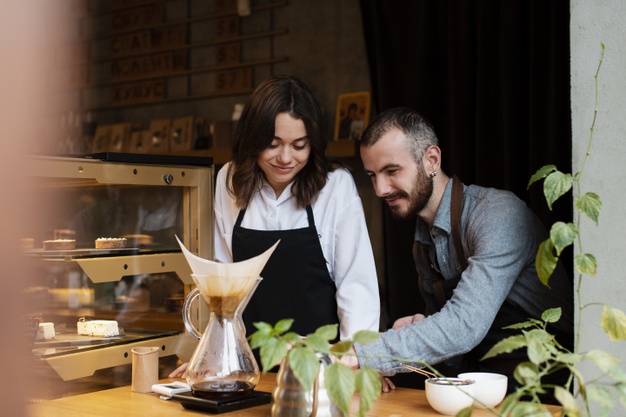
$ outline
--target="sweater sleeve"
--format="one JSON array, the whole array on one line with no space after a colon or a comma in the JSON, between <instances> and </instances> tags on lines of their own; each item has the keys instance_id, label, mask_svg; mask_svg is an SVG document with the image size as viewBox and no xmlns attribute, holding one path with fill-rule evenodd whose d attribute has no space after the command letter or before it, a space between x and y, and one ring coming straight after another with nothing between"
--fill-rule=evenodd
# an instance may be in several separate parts
<instances>
[{"instance_id":1,"label":"sweater sleeve","mask_svg":"<svg viewBox=\"0 0 626 417\"><path fill-rule=\"evenodd\" d=\"M468 215L469 219L465 227L464 246L467 250L468 266L461 274L461 278L451 297L441 310L421 321L403 327L397 330L389 330L373 344L355 346L360 364L375 368L384 375L392 375L402 370L396 357L406 361L424 362L434 364L465 353L473 349L485 336L521 271L533 263L537 242L535 234L529 224L527 210L524 203L508 195L503 195L486 205L476 205Z\"/></svg>"}]
</instances>

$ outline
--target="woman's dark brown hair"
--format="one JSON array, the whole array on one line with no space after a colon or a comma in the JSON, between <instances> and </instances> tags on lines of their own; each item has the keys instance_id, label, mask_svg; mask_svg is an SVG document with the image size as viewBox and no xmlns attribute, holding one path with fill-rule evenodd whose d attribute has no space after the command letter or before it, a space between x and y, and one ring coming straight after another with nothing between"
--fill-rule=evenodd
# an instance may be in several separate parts
<instances>
[{"instance_id":1,"label":"woman's dark brown hair","mask_svg":"<svg viewBox=\"0 0 626 417\"><path fill-rule=\"evenodd\" d=\"M293 191L299 206L304 207L312 202L326 183L328 172L334 168L326 154L328 143L323 124L323 115L319 104L307 86L300 80L294 77L282 75L272 77L262 82L254 91L243 109L241 116L235 127L232 146L233 159L227 173L228 192L235 198L238 207L243 208L247 206L253 194L260 189L265 175L256 162L260 153L270 146L275 134L275 118L280 113L286 113L295 118L303 121L311 148L311 152L307 165L295 176Z\"/></svg>"}]
</instances>

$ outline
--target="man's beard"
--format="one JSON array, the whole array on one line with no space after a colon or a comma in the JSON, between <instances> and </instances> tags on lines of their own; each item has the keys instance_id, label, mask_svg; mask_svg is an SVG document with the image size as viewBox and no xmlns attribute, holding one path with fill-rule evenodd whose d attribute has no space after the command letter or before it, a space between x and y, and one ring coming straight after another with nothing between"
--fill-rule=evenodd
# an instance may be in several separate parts
<instances>
[{"instance_id":1,"label":"man's beard","mask_svg":"<svg viewBox=\"0 0 626 417\"><path fill-rule=\"evenodd\" d=\"M417 174L412 184L412 188L409 193L402 191L396 192L386 197L389 198L403 198L407 199L408 203L406 210L402 211L399 206L390 206L391 212L393 217L400 220L406 220L415 216L426 207L433 193L433 180L423 171L421 163L418 167Z\"/></svg>"}]
</instances>

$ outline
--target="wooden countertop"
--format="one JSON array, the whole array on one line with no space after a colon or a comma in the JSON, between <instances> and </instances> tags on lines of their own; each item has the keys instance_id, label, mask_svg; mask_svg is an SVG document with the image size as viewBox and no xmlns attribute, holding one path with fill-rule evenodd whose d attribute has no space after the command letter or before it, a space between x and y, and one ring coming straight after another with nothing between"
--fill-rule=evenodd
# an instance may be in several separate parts
<instances>
[{"instance_id":1,"label":"wooden countertop","mask_svg":"<svg viewBox=\"0 0 626 417\"><path fill-rule=\"evenodd\" d=\"M28 414L32 417L82 417L86 416L103 417L134 417L139 416L162 417L176 417L207 416L209 413L184 409L178 401L166 401L159 399L158 394L141 394L132 392L129 386L35 403L28 405ZM381 394L367 416L372 417L387 417L395 415L404 417L418 415L422 417L441 417L441 415L433 410L427 402L424 391L407 388L399 388L391 392ZM270 404L231 412L223 414L231 417L269 417ZM256 390L271 392L275 383L275 374L263 374ZM471 417L492 416L488 411L475 409ZM550 407L551 411L557 412L558 407ZM358 405L355 398L353 409ZM171 378L161 382L172 382Z\"/></svg>"}]
</instances>

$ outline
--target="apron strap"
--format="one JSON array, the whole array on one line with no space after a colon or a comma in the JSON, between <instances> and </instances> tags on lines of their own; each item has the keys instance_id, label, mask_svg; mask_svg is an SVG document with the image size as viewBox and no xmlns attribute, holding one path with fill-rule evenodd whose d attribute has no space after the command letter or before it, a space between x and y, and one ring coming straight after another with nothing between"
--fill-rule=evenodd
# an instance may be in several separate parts
<instances>
[{"instance_id":1,"label":"apron strap","mask_svg":"<svg viewBox=\"0 0 626 417\"><path fill-rule=\"evenodd\" d=\"M313 212L311 205L310 204L306 207L308 223L309 227L314 227L315 225L314 221ZM244 216L247 209L247 205L244 209L241 209L236 220L235 225L237 227L241 227L241 224Z\"/></svg>"},{"instance_id":2,"label":"apron strap","mask_svg":"<svg viewBox=\"0 0 626 417\"><path fill-rule=\"evenodd\" d=\"M245 208L241 209L239 213L234 226L237 227L241 227L241 224L247 208L247 205Z\"/></svg>"},{"instance_id":3,"label":"apron strap","mask_svg":"<svg viewBox=\"0 0 626 417\"><path fill-rule=\"evenodd\" d=\"M456 252L458 261L461 266L462 270L466 269L468 264L463 253L460 230L461 228L461 216L463 204L463 185L456 175L452 178L452 188L450 213L451 235ZM447 300L443 284L445 279L433 268L434 275L433 288L434 295L439 309L441 309ZM427 259L429 259L428 254L425 253ZM421 248L426 251L425 247Z\"/></svg>"},{"instance_id":4,"label":"apron strap","mask_svg":"<svg viewBox=\"0 0 626 417\"><path fill-rule=\"evenodd\" d=\"M315 226L312 207L309 203L306 207L308 221L309 227L315 227Z\"/></svg>"},{"instance_id":5,"label":"apron strap","mask_svg":"<svg viewBox=\"0 0 626 417\"><path fill-rule=\"evenodd\" d=\"M461 237L461 217L463 205L463 185L456 175L453 178L451 201L451 205L450 218L453 242L455 246L458 261L462 268L462 271L466 269L468 265L463 252Z\"/></svg>"}]
</instances>

